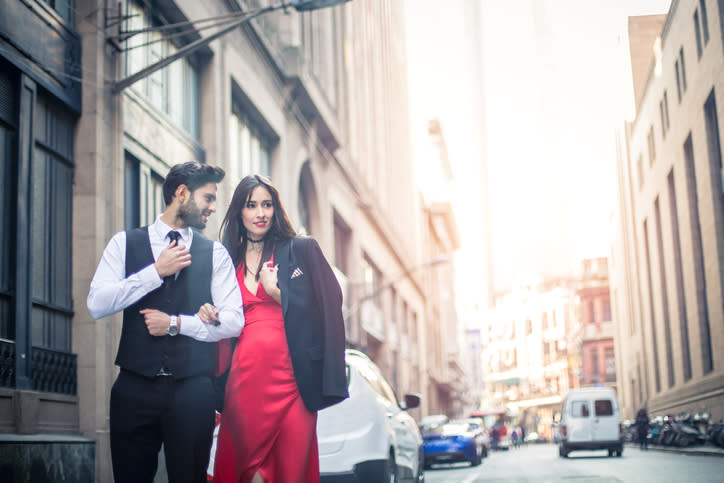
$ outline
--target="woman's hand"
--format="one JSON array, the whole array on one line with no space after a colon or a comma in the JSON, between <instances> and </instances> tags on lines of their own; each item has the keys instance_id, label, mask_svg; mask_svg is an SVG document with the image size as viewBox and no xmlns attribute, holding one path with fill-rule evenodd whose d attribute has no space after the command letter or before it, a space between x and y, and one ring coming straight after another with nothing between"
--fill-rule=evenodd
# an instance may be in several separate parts
<instances>
[{"instance_id":1,"label":"woman's hand","mask_svg":"<svg viewBox=\"0 0 724 483\"><path fill-rule=\"evenodd\" d=\"M278 280L277 276L278 272L278 265L274 265L271 261L263 264L259 275L262 286L267 294L271 296L277 303L281 304L281 296L280 291L277 285Z\"/></svg>"},{"instance_id":2,"label":"woman's hand","mask_svg":"<svg viewBox=\"0 0 724 483\"><path fill-rule=\"evenodd\" d=\"M197 315L203 322L209 324L217 326L220 322L218 318L218 310L211 303L206 303L201 306Z\"/></svg>"}]
</instances>

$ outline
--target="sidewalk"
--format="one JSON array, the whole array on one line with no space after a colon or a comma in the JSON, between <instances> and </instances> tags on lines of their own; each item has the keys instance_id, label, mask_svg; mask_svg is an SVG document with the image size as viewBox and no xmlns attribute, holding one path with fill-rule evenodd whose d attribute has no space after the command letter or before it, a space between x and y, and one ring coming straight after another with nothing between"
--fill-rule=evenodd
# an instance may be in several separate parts
<instances>
[{"instance_id":1,"label":"sidewalk","mask_svg":"<svg viewBox=\"0 0 724 483\"><path fill-rule=\"evenodd\" d=\"M673 453L697 455L716 456L724 456L724 448L708 443L703 445L697 445L686 447L680 447L657 445L649 444L647 449L654 451L672 452ZM634 451L639 450L639 444L631 442L624 443L626 448Z\"/></svg>"}]
</instances>

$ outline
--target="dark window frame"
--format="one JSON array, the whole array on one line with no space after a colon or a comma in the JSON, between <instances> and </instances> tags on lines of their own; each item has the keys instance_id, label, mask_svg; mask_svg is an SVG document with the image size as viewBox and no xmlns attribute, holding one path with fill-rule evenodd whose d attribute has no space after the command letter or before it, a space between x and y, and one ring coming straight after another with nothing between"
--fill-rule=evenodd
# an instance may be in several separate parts
<instances>
[{"instance_id":1,"label":"dark window frame","mask_svg":"<svg viewBox=\"0 0 724 483\"><path fill-rule=\"evenodd\" d=\"M703 48L701 27L699 17L699 13L698 9L695 9L693 16L694 27L696 44L697 52L697 58L701 59L703 52Z\"/></svg>"}]
</instances>

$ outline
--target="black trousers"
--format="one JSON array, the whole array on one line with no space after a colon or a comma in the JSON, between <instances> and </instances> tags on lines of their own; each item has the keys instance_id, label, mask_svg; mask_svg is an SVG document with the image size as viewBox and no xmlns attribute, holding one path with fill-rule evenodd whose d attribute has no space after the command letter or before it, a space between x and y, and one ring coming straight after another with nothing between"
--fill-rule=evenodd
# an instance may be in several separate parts
<instances>
[{"instance_id":1,"label":"black trousers","mask_svg":"<svg viewBox=\"0 0 724 483\"><path fill-rule=\"evenodd\" d=\"M113 471L115 483L152 483L158 467L158 454L163 443L169 483L206 483L214 423L214 391L210 376L195 376L178 380L171 376L160 376L150 379L122 369L112 388L110 400L110 435Z\"/></svg>"}]
</instances>

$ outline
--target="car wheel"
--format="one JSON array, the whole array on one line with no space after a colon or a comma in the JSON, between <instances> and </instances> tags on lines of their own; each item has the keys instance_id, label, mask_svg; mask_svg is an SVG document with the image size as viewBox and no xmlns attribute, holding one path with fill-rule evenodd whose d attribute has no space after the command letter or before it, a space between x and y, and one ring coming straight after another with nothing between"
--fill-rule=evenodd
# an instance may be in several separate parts
<instances>
[{"instance_id":1,"label":"car wheel","mask_svg":"<svg viewBox=\"0 0 724 483\"><path fill-rule=\"evenodd\" d=\"M478 466L481 464L482 460L482 451L481 449L476 447L476 450L474 458L471 462L471 466Z\"/></svg>"},{"instance_id":2,"label":"car wheel","mask_svg":"<svg viewBox=\"0 0 724 483\"><path fill-rule=\"evenodd\" d=\"M427 465L425 464L423 448L420 448L419 453L419 460L417 477L416 479L417 483L424 483L425 480L424 475L424 468L427 468Z\"/></svg>"},{"instance_id":3,"label":"car wheel","mask_svg":"<svg viewBox=\"0 0 724 483\"><path fill-rule=\"evenodd\" d=\"M384 471L383 477L377 481L395 483L398 481L397 476L397 468L394 456L392 452L390 452Z\"/></svg>"}]
</instances>

